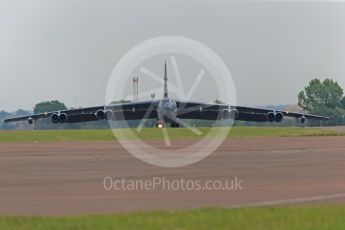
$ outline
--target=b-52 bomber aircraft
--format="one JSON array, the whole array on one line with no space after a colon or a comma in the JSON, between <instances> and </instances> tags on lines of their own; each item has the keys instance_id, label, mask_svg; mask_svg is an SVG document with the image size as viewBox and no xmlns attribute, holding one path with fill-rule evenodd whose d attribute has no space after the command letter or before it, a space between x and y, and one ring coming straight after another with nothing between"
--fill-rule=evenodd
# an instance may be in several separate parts
<instances>
[{"instance_id":1,"label":"b-52 bomber aircraft","mask_svg":"<svg viewBox=\"0 0 345 230\"><path fill-rule=\"evenodd\" d=\"M4 121L9 122L26 121L30 124L35 124L38 119L48 118L54 123L70 123L85 122L109 119L116 120L131 120L154 119L154 126L161 128L167 126L174 127L183 127L188 124L182 120L186 119L217 120L226 119L231 119L244 121L263 122L281 122L285 116L295 118L302 124L308 119L323 120L331 119L329 117L292 112L257 108L238 106L234 106L222 104L211 104L187 101L175 100L168 97L167 74L167 66L165 62L164 69L164 91L163 98L159 100L140 101L118 104L113 104L102 106L48 112L19 117L10 118Z\"/></svg>"}]
</instances>

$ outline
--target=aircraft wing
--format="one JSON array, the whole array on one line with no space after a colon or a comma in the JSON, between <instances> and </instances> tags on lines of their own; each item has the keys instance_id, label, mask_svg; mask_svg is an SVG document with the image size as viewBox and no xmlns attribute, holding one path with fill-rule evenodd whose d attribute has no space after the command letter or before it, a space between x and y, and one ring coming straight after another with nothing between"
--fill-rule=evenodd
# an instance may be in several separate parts
<instances>
[{"instance_id":1,"label":"aircraft wing","mask_svg":"<svg viewBox=\"0 0 345 230\"><path fill-rule=\"evenodd\" d=\"M25 116L6 119L5 122L28 121L30 124L37 120L45 118L49 118L55 123L71 123L95 121L105 119L122 120L156 119L158 116L157 112L158 100L151 101L146 101L117 104L106 106L100 106L84 108L56 111ZM292 117L298 119L303 123L306 119L325 120L331 119L329 117L299 113L267 109L238 106L230 106L222 104L210 104L194 102L190 102L176 101L177 109L177 118L183 119L219 120L233 117L235 120L261 122L272 121L280 122L285 117Z\"/></svg>"},{"instance_id":2,"label":"aircraft wing","mask_svg":"<svg viewBox=\"0 0 345 230\"><path fill-rule=\"evenodd\" d=\"M229 108L229 106L227 105L215 104L206 104L194 102L190 102L176 101L177 109L177 117L183 119L191 119L212 120L216 120L221 119L221 112L224 110Z\"/></svg>"},{"instance_id":3,"label":"aircraft wing","mask_svg":"<svg viewBox=\"0 0 345 230\"><path fill-rule=\"evenodd\" d=\"M90 119L90 118L94 116L89 116L90 114L94 115L94 113L100 109L104 108L104 106L100 106L96 107L92 107L75 109L65 110L55 111L43 113L34 114L30 115L5 119L4 122L11 122L26 121L30 119L35 120L47 118L49 118L54 114L61 114L63 113L72 116L78 115L80 116L89 117L90 120L91 121L94 119Z\"/></svg>"},{"instance_id":4,"label":"aircraft wing","mask_svg":"<svg viewBox=\"0 0 345 230\"><path fill-rule=\"evenodd\" d=\"M306 119L323 120L328 120L331 118L326 116L314 115L310 114L293 112L277 110L268 109L258 108L246 107L240 106L236 106L236 108L239 112L241 115L241 113L250 114L262 114L266 115L270 112L277 113L282 113L284 117L288 117L295 118L299 119L303 117Z\"/></svg>"},{"instance_id":5,"label":"aircraft wing","mask_svg":"<svg viewBox=\"0 0 345 230\"><path fill-rule=\"evenodd\" d=\"M257 108L240 106L231 106L219 104L208 104L189 102L181 102L177 101L177 109L178 107L177 117L183 119L194 119L211 120L222 119L232 117L236 120L247 121L262 122L271 121L275 121L279 122L285 117L290 117L298 119L303 123L306 119L323 120L329 120L330 117L315 115L300 113L268 109Z\"/></svg>"},{"instance_id":6,"label":"aircraft wing","mask_svg":"<svg viewBox=\"0 0 345 230\"><path fill-rule=\"evenodd\" d=\"M30 123L40 119L49 118L55 123L61 122L62 123L69 123L84 122L95 121L105 119L110 117L115 120L136 120L145 118L148 119L153 118L157 118L157 112L156 108L158 104L158 101L143 101L141 102L135 102L118 104L114 104L107 106L99 106L83 108L63 110L44 113L34 114L26 116L10 118L5 120L5 122L10 122L27 121Z\"/></svg>"}]
</instances>

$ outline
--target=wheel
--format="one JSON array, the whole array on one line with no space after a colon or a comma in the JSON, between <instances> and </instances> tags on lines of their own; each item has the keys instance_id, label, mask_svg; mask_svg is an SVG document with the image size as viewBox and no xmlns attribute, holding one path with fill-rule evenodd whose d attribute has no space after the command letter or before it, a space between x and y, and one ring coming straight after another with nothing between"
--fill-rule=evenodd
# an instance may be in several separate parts
<instances>
[{"instance_id":1,"label":"wheel","mask_svg":"<svg viewBox=\"0 0 345 230\"><path fill-rule=\"evenodd\" d=\"M162 128L165 127L165 123L163 121L159 121L158 118L154 123L154 127L158 128Z\"/></svg>"},{"instance_id":2,"label":"wheel","mask_svg":"<svg viewBox=\"0 0 345 230\"><path fill-rule=\"evenodd\" d=\"M170 126L172 127L170 128L178 128L181 126L176 122L171 122Z\"/></svg>"}]
</instances>

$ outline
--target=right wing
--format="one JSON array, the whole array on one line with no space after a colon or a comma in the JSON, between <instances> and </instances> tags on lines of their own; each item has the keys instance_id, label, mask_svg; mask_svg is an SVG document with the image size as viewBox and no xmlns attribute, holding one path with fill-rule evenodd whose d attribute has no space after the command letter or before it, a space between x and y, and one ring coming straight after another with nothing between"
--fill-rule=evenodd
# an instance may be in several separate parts
<instances>
[{"instance_id":1,"label":"right wing","mask_svg":"<svg viewBox=\"0 0 345 230\"><path fill-rule=\"evenodd\" d=\"M107 106L101 106L73 109L64 110L42 113L25 116L10 118L5 120L5 122L10 122L27 121L30 123L40 119L49 118L55 123L70 123L85 122L101 120L106 118L116 120L133 120L157 118L157 106L159 101L152 100L154 101L130 102L131 103L114 104Z\"/></svg>"}]
</instances>

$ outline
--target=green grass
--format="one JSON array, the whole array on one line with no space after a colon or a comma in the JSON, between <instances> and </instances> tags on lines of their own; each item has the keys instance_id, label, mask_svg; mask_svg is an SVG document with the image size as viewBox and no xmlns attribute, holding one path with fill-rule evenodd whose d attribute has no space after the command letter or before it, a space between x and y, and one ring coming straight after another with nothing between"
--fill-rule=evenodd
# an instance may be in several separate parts
<instances>
[{"instance_id":1,"label":"green grass","mask_svg":"<svg viewBox=\"0 0 345 230\"><path fill-rule=\"evenodd\" d=\"M114 140L115 138L111 130L98 129L100 130L48 130L26 131L0 131L0 142L33 142L37 141L41 142L64 141L107 141ZM320 128L291 128L269 127L233 127L228 136L231 137L273 137L296 136L329 136L344 135L344 133L340 133L333 130ZM132 139L125 134L133 132L137 133L139 138L145 140L159 140L163 139L162 132L159 128L145 128L139 133L134 129L128 129L114 130L119 134L117 138L124 139ZM183 127L178 129L168 129L168 132L171 139L190 139L201 138ZM201 137L207 133L211 128L199 128L202 133Z\"/></svg>"},{"instance_id":2,"label":"green grass","mask_svg":"<svg viewBox=\"0 0 345 230\"><path fill-rule=\"evenodd\" d=\"M310 206L295 206L263 207L232 209L213 208L209 209L199 209L188 211L160 211L124 214L102 215L95 215L64 217L0 217L0 229L105 229L242 229L282 229L280 230L288 229L305 230L310 229L314 230L321 229L345 229L345 206L330 205L322 206L308 205Z\"/></svg>"}]
</instances>

